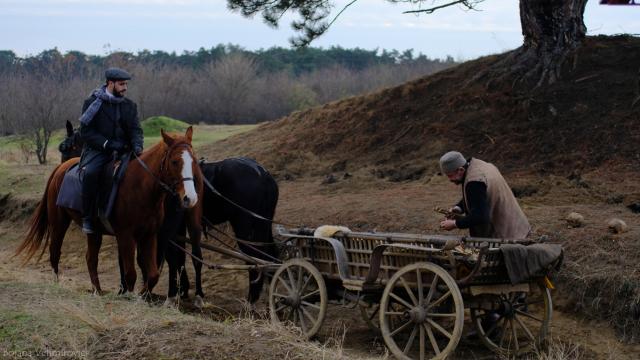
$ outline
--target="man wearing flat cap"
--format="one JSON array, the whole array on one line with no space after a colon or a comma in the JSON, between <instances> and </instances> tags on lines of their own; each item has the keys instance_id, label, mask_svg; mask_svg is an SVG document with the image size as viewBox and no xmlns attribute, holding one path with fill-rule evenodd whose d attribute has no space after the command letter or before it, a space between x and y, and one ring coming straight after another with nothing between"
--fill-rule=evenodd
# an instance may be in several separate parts
<instances>
[{"instance_id":1,"label":"man wearing flat cap","mask_svg":"<svg viewBox=\"0 0 640 360\"><path fill-rule=\"evenodd\" d=\"M111 161L114 153L119 154L129 151L133 151L138 155L142 153L143 147L143 133L138 119L137 106L132 100L124 97L131 75L124 70L117 68L110 68L105 71L106 83L93 91L89 98L84 101L80 123L80 135L84 141L84 145L80 165L83 170L82 191L83 208L82 231L88 234L95 232L92 221L96 200L100 175L104 165Z\"/></svg>"},{"instance_id":2,"label":"man wearing flat cap","mask_svg":"<svg viewBox=\"0 0 640 360\"><path fill-rule=\"evenodd\" d=\"M443 230L464 229L469 229L470 236L477 237L520 239L526 238L531 230L531 226L507 183L499 171L494 165L475 158L465 159L462 154L456 151L449 151L440 158L440 166L443 174L447 176L451 182L462 186L462 198L459 203L450 210L455 213L462 214L456 219L446 219L441 221L440 225Z\"/></svg>"}]
</instances>

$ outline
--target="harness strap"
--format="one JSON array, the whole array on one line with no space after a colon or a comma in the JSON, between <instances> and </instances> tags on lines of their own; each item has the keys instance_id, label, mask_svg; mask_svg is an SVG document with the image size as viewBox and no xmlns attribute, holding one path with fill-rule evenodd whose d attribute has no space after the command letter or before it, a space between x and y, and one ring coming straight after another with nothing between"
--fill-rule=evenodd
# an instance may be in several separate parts
<instances>
[{"instance_id":1,"label":"harness strap","mask_svg":"<svg viewBox=\"0 0 640 360\"><path fill-rule=\"evenodd\" d=\"M273 220L262 216L250 210L249 210L238 204L221 193L211 184L205 176L203 176L203 181L206 186L215 194L219 196L226 201L237 208L246 213L257 219L272 223L278 225L283 225L287 227L296 227L295 225L279 222Z\"/></svg>"},{"instance_id":2,"label":"harness strap","mask_svg":"<svg viewBox=\"0 0 640 360\"><path fill-rule=\"evenodd\" d=\"M144 161L134 152L133 151L134 156L138 162L146 172L150 174L154 179L164 190L173 195L177 197L177 193L169 186L153 173Z\"/></svg>"}]
</instances>

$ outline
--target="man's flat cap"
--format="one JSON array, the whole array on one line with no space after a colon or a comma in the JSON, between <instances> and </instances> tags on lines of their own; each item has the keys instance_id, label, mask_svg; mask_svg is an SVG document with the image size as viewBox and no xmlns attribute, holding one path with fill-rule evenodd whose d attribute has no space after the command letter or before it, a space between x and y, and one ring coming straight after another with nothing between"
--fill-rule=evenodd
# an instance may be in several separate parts
<instances>
[{"instance_id":1,"label":"man's flat cap","mask_svg":"<svg viewBox=\"0 0 640 360\"><path fill-rule=\"evenodd\" d=\"M131 75L129 73L122 69L113 67L114 68L110 68L105 71L105 78L108 80L129 80L131 79Z\"/></svg>"}]
</instances>

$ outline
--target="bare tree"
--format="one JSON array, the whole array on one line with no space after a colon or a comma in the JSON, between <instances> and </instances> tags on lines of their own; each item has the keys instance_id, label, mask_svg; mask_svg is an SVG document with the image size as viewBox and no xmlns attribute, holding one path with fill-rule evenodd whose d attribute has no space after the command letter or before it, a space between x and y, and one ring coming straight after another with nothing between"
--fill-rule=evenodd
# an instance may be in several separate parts
<instances>
[{"instance_id":1,"label":"bare tree","mask_svg":"<svg viewBox=\"0 0 640 360\"><path fill-rule=\"evenodd\" d=\"M227 123L237 123L243 120L243 117L250 115L244 110L248 108L248 101L250 98L251 90L256 80L258 71L258 67L254 59L240 53L232 53L225 56L220 60L209 64L204 68L211 85L210 93L218 107L217 112Z\"/></svg>"}]
</instances>

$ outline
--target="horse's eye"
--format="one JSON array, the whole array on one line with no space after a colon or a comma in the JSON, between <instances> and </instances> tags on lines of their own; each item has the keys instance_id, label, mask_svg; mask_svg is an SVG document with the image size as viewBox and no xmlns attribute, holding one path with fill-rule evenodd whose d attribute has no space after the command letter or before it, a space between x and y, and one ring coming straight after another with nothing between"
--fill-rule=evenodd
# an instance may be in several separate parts
<instances>
[{"instance_id":1,"label":"horse's eye","mask_svg":"<svg viewBox=\"0 0 640 360\"><path fill-rule=\"evenodd\" d=\"M172 163L172 165L177 166L179 165L179 161L178 160L174 160L170 163Z\"/></svg>"}]
</instances>

